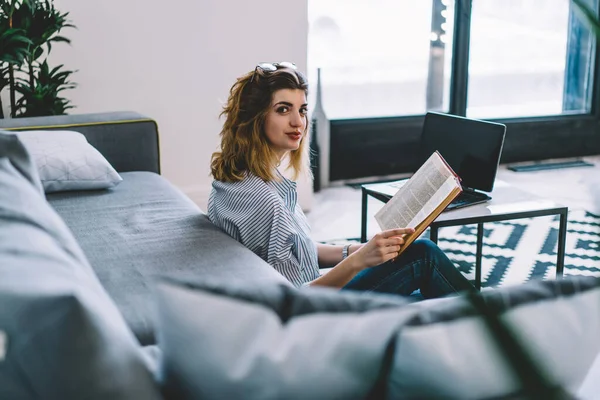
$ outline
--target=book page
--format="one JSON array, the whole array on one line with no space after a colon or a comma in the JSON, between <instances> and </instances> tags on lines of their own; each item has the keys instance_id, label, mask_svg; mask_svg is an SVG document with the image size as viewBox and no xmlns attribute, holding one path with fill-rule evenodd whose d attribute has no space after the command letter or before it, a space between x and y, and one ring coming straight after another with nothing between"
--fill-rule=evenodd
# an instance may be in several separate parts
<instances>
[{"instance_id":1,"label":"book page","mask_svg":"<svg viewBox=\"0 0 600 400\"><path fill-rule=\"evenodd\" d=\"M375 217L382 230L405 227L415 228L430 215L459 184L457 179L441 158L438 153L434 153L405 184L398 191L384 206L380 211L376 213Z\"/></svg>"}]
</instances>

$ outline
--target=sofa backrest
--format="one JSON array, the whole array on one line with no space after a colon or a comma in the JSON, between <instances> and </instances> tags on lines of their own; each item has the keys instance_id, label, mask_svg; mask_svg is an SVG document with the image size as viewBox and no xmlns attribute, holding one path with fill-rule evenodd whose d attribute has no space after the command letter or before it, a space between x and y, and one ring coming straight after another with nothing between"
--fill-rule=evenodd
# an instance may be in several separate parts
<instances>
[{"instance_id":1,"label":"sofa backrest","mask_svg":"<svg viewBox=\"0 0 600 400\"><path fill-rule=\"evenodd\" d=\"M102 113L7 119L0 119L0 129L11 131L36 130L73 130L82 133L90 144L98 150L118 172L139 171L146 171L160 173L160 160L158 127L155 121L136 112L109 112Z\"/></svg>"}]
</instances>

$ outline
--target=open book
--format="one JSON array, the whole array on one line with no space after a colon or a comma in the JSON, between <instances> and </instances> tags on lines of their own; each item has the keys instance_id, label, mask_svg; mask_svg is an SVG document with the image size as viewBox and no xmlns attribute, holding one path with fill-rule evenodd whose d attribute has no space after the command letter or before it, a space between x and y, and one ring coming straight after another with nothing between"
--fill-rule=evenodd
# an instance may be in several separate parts
<instances>
[{"instance_id":1,"label":"open book","mask_svg":"<svg viewBox=\"0 0 600 400\"><path fill-rule=\"evenodd\" d=\"M375 218L382 230L407 227L416 229L414 233L405 237L405 243L401 249L400 254L428 227L462 190L459 178L443 158L440 153L436 151L428 159L417 171L375 215Z\"/></svg>"}]
</instances>

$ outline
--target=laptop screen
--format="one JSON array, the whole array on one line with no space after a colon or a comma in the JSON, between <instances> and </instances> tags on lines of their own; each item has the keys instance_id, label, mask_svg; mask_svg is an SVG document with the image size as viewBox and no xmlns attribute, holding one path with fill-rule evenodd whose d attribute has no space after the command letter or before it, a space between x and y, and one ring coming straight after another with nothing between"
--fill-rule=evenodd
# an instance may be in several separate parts
<instances>
[{"instance_id":1,"label":"laptop screen","mask_svg":"<svg viewBox=\"0 0 600 400\"><path fill-rule=\"evenodd\" d=\"M504 124L471 119L445 114L430 112L426 114L421 139L420 159L423 163L436 149L460 177L464 186L488 192L492 191L502 150L506 129Z\"/></svg>"}]
</instances>

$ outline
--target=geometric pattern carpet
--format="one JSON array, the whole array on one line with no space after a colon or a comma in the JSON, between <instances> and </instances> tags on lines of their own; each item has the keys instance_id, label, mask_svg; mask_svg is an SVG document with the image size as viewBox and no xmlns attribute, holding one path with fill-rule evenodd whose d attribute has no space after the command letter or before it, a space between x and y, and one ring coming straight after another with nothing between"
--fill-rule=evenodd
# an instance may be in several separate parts
<instances>
[{"instance_id":1,"label":"geometric pattern carpet","mask_svg":"<svg viewBox=\"0 0 600 400\"><path fill-rule=\"evenodd\" d=\"M529 280L554 279L556 275L556 263L559 216L550 216L516 220L484 224L482 271L482 286L492 287L522 283ZM581 210L569 211L568 217L564 269L564 276L575 275L600 276L600 216ZM469 280L475 278L476 224L466 226L440 228L438 238L438 244Z\"/></svg>"},{"instance_id":2,"label":"geometric pattern carpet","mask_svg":"<svg viewBox=\"0 0 600 400\"><path fill-rule=\"evenodd\" d=\"M556 275L556 262L559 216L548 216L484 224L482 268L482 287L491 287L518 284L531 280L554 279ZM569 211L568 217L564 269L564 276L574 275L600 276L600 216L581 210ZM468 279L475 280L475 260L477 225L439 228L438 245ZM354 239L326 241L331 244L339 244L359 241ZM428 237L427 230L422 237Z\"/></svg>"}]
</instances>

